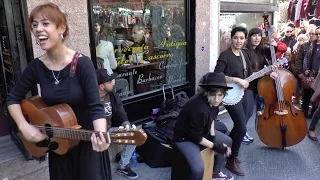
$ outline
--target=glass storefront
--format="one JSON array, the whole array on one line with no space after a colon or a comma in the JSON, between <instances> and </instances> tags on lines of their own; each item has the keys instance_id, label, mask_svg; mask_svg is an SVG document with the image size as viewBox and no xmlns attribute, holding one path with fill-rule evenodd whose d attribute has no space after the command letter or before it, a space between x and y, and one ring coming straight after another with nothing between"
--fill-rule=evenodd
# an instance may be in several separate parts
<instances>
[{"instance_id":1,"label":"glass storefront","mask_svg":"<svg viewBox=\"0 0 320 180\"><path fill-rule=\"evenodd\" d=\"M273 1L271 0L220 0L223 2L235 2L250 3L270 3Z\"/></svg>"},{"instance_id":2,"label":"glass storefront","mask_svg":"<svg viewBox=\"0 0 320 180\"><path fill-rule=\"evenodd\" d=\"M92 2L93 14L93 21L95 33L95 51L98 68L102 67L108 70L108 73L118 73L116 81L115 91L123 98L133 97L133 96L147 93L162 88L163 84L181 85L187 83L186 72L186 67L188 63L186 56L186 48L187 44L186 35L186 23L185 0L166 1L152 0L128 0L124 1L112 0L101 0Z\"/></svg>"},{"instance_id":3,"label":"glass storefront","mask_svg":"<svg viewBox=\"0 0 320 180\"><path fill-rule=\"evenodd\" d=\"M253 28L258 27L262 28L263 26L263 17L262 17L264 13L234 13L222 12L224 13L220 13L219 28L220 26L220 53L225 50L230 46L230 37L231 31L235 26L244 25L248 30L248 31ZM269 22L272 22L272 15L273 14L269 13Z\"/></svg>"}]
</instances>

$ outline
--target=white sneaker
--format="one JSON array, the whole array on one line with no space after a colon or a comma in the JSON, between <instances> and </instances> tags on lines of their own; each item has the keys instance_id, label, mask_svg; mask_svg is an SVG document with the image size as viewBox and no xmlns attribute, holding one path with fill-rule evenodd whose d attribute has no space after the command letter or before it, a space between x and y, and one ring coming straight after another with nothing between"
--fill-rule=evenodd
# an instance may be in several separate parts
<instances>
[{"instance_id":1,"label":"white sneaker","mask_svg":"<svg viewBox=\"0 0 320 180\"><path fill-rule=\"evenodd\" d=\"M254 140L247 132L245 136L249 141L253 142L252 141Z\"/></svg>"},{"instance_id":2,"label":"white sneaker","mask_svg":"<svg viewBox=\"0 0 320 180\"><path fill-rule=\"evenodd\" d=\"M225 175L225 174L221 172L218 174L213 174L212 179L213 180L234 180L234 177L230 175Z\"/></svg>"}]
</instances>

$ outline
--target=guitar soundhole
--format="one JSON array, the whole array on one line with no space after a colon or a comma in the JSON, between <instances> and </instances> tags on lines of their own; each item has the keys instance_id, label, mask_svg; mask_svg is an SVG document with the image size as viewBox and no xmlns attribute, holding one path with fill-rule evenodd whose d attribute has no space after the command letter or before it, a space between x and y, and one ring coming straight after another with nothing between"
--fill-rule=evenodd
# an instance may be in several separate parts
<instances>
[{"instance_id":1,"label":"guitar soundhole","mask_svg":"<svg viewBox=\"0 0 320 180\"><path fill-rule=\"evenodd\" d=\"M44 129L46 136L47 134L48 138L53 138L53 131L51 127L51 125L47 124L45 126L45 131Z\"/></svg>"}]
</instances>

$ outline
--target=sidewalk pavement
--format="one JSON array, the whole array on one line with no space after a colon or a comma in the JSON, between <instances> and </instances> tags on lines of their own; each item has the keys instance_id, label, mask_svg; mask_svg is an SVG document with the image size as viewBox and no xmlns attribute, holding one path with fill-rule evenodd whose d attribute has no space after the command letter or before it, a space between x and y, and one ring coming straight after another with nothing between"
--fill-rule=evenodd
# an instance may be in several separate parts
<instances>
[{"instance_id":1,"label":"sidewalk pavement","mask_svg":"<svg viewBox=\"0 0 320 180\"><path fill-rule=\"evenodd\" d=\"M319 180L320 158L319 153L320 143L311 141L307 137L300 143L294 146L283 149L273 149L266 146L260 141L255 130L255 117L252 117L248 123L248 133L255 139L254 142L249 145L242 145L239 156L242 161L240 165L244 170L246 174L244 177L235 176L235 180ZM25 161L23 157L0 164L0 180L48 180L48 165L47 161L40 163L36 161ZM139 180L170 180L170 176L171 168L151 168L147 165L143 163L139 163L137 167L133 169L140 175ZM218 116L227 126L230 131L233 125L228 113ZM128 179L116 173L117 163L113 162L112 165L112 176L114 180L126 180ZM230 172L224 168L221 170L226 174L230 174ZM320 133L316 134L320 137ZM311 121L308 118L308 123Z\"/></svg>"}]
</instances>

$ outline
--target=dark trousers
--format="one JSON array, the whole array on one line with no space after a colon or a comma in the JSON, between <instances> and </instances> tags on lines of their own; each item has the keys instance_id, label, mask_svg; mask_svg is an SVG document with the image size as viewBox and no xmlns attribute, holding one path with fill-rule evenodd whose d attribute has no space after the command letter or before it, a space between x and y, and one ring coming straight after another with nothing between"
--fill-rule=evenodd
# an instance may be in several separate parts
<instances>
[{"instance_id":1,"label":"dark trousers","mask_svg":"<svg viewBox=\"0 0 320 180\"><path fill-rule=\"evenodd\" d=\"M232 154L230 154L234 157L237 157L238 155L241 144L247 130L247 122L252 114L253 106L253 100L252 102L253 97L252 93L247 90L246 90L243 97L241 101L235 105L229 106L225 106L231 118L234 123L234 126L229 135L232 139L233 140L232 149Z\"/></svg>"},{"instance_id":2,"label":"dark trousers","mask_svg":"<svg viewBox=\"0 0 320 180\"><path fill-rule=\"evenodd\" d=\"M303 89L302 102L302 110L306 117L308 115L310 100L313 94L313 89Z\"/></svg>"},{"instance_id":3,"label":"dark trousers","mask_svg":"<svg viewBox=\"0 0 320 180\"><path fill-rule=\"evenodd\" d=\"M190 141L186 141L184 142L176 142L176 147L179 152L184 158L188 164L190 168L190 171L189 176L186 180L201 180L203 179L204 167L200 152L202 152L200 151L206 148ZM224 134L216 130L215 131L215 137L209 136L211 137L207 137L207 139L215 143L225 143L229 148L232 144L231 138ZM213 172L215 173L219 173L220 172L223 165L223 163L225 159L224 155L218 154L216 156L215 154L215 159ZM183 173L189 172L185 169Z\"/></svg>"},{"instance_id":4,"label":"dark trousers","mask_svg":"<svg viewBox=\"0 0 320 180\"><path fill-rule=\"evenodd\" d=\"M312 119L312 120L310 124L309 129L311 131L315 131L316 127L317 124L320 118L320 107L319 105L313 114Z\"/></svg>"}]
</instances>

